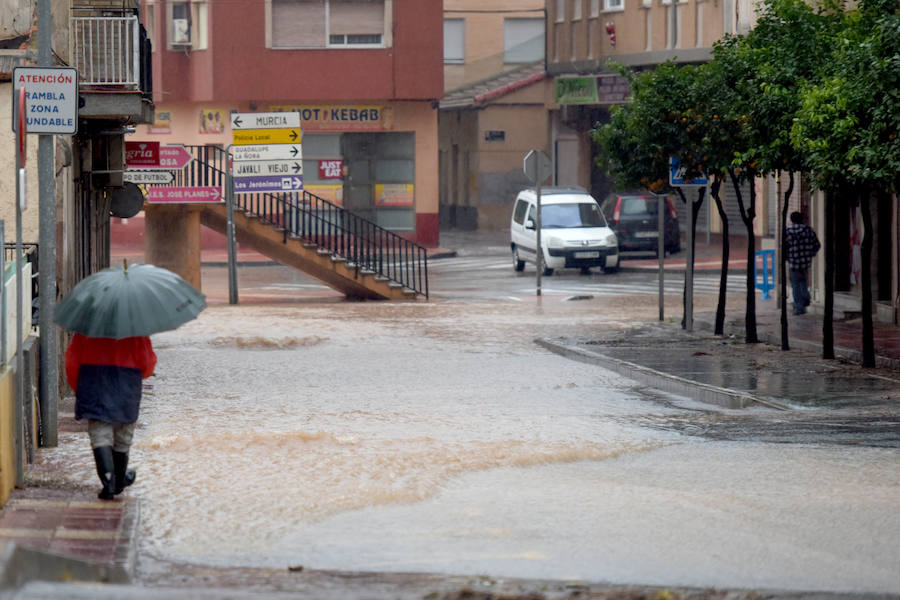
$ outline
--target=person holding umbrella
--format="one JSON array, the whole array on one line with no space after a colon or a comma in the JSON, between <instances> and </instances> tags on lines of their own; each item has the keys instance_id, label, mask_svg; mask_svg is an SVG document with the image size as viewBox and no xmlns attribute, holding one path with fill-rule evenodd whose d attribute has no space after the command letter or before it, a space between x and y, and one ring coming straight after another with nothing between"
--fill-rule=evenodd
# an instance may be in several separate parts
<instances>
[{"instance_id":1,"label":"person holding umbrella","mask_svg":"<svg viewBox=\"0 0 900 600\"><path fill-rule=\"evenodd\" d=\"M134 483L136 476L132 469L128 469L129 453L140 408L142 380L153 375L157 361L149 336L154 333L174 329L197 316L206 306L205 297L174 272L150 265L124 265L120 268L108 268L86 277L59 303L55 316L57 324L75 333L66 351L66 377L76 396L75 419L88 419L88 432L99 478L103 486L98 495L99 499L110 500Z\"/></svg>"},{"instance_id":2,"label":"person holding umbrella","mask_svg":"<svg viewBox=\"0 0 900 600\"><path fill-rule=\"evenodd\" d=\"M98 474L103 486L98 495L99 499L112 499L135 481L135 471L127 468L131 444L140 406L143 380L153 375L157 359L148 336L140 336L117 339L105 337L88 337L76 332L66 351L65 369L68 382L76 394L75 419L88 419L88 431Z\"/></svg>"}]
</instances>

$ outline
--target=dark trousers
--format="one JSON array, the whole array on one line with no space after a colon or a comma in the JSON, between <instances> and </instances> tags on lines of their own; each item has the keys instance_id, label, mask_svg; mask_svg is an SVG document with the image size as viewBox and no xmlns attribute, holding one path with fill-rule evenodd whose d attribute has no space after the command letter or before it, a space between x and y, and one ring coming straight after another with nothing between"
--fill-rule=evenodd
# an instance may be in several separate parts
<instances>
[{"instance_id":1,"label":"dark trousers","mask_svg":"<svg viewBox=\"0 0 900 600\"><path fill-rule=\"evenodd\" d=\"M804 314L811 301L807 285L807 267L798 268L790 267L789 272L789 278L792 288L794 307L794 314Z\"/></svg>"}]
</instances>

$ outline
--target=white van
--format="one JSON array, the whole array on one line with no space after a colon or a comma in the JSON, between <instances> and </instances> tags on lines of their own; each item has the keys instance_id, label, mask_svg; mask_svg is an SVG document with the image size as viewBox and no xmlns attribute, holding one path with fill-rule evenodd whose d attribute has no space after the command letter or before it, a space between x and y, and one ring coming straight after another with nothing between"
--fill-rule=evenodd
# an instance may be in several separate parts
<instances>
[{"instance_id":1,"label":"white van","mask_svg":"<svg viewBox=\"0 0 900 600\"><path fill-rule=\"evenodd\" d=\"M608 225L595 199L582 188L574 187L542 187L541 202L541 244L543 251L544 275L551 275L556 268L579 268L584 275L593 267L601 267L607 273L616 271L619 263L618 242L615 234ZM516 271L523 271L526 261L535 264L537 260L536 225L537 221L536 202L536 193L534 189L526 189L518 193L514 206L510 227L513 266Z\"/></svg>"}]
</instances>

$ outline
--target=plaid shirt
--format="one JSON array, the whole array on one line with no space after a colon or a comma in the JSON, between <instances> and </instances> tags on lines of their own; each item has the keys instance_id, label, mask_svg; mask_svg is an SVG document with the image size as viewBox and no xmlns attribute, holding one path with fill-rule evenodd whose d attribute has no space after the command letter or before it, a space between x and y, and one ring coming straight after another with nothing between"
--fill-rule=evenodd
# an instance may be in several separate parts
<instances>
[{"instance_id":1,"label":"plaid shirt","mask_svg":"<svg viewBox=\"0 0 900 600\"><path fill-rule=\"evenodd\" d=\"M808 226L804 224L793 224L786 229L787 252L787 258L790 268L797 269L803 269L808 267L820 248L820 243L814 231Z\"/></svg>"}]
</instances>

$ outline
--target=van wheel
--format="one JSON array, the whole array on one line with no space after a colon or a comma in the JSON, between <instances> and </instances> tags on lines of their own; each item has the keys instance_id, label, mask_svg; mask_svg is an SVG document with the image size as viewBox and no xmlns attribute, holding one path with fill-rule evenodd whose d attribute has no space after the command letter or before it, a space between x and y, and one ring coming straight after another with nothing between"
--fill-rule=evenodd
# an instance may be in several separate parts
<instances>
[{"instance_id":1,"label":"van wheel","mask_svg":"<svg viewBox=\"0 0 900 600\"><path fill-rule=\"evenodd\" d=\"M525 265L525 261L520 259L516 246L512 246L512 251L513 267L516 272L520 272L524 270Z\"/></svg>"}]
</instances>

